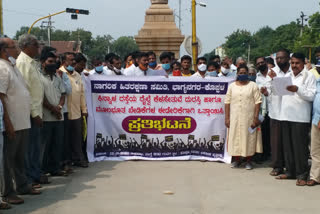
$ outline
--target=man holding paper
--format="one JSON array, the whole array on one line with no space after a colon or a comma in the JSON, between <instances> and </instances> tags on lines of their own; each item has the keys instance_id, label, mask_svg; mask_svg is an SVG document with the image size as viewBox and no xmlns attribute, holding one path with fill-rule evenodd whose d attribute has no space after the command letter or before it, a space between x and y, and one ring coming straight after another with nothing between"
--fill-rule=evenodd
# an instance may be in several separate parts
<instances>
[{"instance_id":1,"label":"man holding paper","mask_svg":"<svg viewBox=\"0 0 320 214\"><path fill-rule=\"evenodd\" d=\"M314 99L316 91L316 81L314 76L304 68L305 62L305 58L304 54L298 53L294 53L291 58L291 64L292 72L286 74L285 77L290 77L293 85L287 86L287 90L294 93L293 95L288 95L282 96L280 115L281 126L282 130L282 140L284 148L284 155L285 159L286 173L275 178L279 179L297 179L296 186L303 186L307 184L308 172L308 158L309 154L308 145L308 135L311 118L312 103Z\"/></svg>"},{"instance_id":2,"label":"man holding paper","mask_svg":"<svg viewBox=\"0 0 320 214\"><path fill-rule=\"evenodd\" d=\"M281 138L282 134L282 130L280 118L280 112L282 100L282 96L277 95L275 92L274 87L268 88L271 90L267 90L268 87L261 91L261 93L268 97L268 106L270 121L270 133L271 153L272 163L271 165L273 169L270 173L271 176L277 176L283 173L284 164L284 160L283 143ZM285 77L287 73L292 73L289 61L290 61L290 52L285 49L280 49L276 54L276 60L278 67L271 69L268 73L269 77L273 79L276 77Z\"/></svg>"}]
</instances>

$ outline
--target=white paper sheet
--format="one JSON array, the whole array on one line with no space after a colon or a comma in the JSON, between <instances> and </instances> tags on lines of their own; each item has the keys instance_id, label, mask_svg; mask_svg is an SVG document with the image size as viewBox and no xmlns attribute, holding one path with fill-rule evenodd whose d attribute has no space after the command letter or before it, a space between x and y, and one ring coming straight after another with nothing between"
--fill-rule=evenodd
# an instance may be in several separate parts
<instances>
[{"instance_id":1,"label":"white paper sheet","mask_svg":"<svg viewBox=\"0 0 320 214\"><path fill-rule=\"evenodd\" d=\"M254 133L256 131L257 127L253 129L250 127L249 126L248 130L250 134ZM265 118L260 114L259 115L259 120L262 124Z\"/></svg>"},{"instance_id":2,"label":"white paper sheet","mask_svg":"<svg viewBox=\"0 0 320 214\"><path fill-rule=\"evenodd\" d=\"M287 90L287 86L289 86L293 85L291 77L275 77L272 82L272 85L276 95L280 96L289 95L294 95L294 93Z\"/></svg>"}]
</instances>

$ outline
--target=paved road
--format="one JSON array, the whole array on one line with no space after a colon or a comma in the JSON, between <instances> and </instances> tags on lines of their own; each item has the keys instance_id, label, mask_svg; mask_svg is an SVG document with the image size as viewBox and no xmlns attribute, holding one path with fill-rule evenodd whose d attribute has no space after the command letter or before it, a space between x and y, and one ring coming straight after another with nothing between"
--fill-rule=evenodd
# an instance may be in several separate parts
<instances>
[{"instance_id":1,"label":"paved road","mask_svg":"<svg viewBox=\"0 0 320 214\"><path fill-rule=\"evenodd\" d=\"M39 196L24 196L25 204L16 206L11 210L2 213L9 214L14 213L23 214L27 213L38 214L141 214L147 213L152 214L213 214L262 213L269 214L273 213L296 214L319 213L320 187L295 187L295 181L279 181L268 175L270 169L265 166L249 171L243 169L231 169L228 165L221 163L199 162L155 162L134 161L130 162L103 162L90 164L90 168L78 170L71 176L63 178L54 178L52 184L43 188L43 194ZM174 192L173 196L164 194L168 190Z\"/></svg>"}]
</instances>

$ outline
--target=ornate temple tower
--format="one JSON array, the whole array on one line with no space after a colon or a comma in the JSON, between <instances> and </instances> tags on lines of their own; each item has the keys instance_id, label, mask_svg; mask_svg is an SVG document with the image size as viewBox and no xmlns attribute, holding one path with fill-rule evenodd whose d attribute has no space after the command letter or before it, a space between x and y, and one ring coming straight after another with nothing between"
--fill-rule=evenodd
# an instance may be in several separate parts
<instances>
[{"instance_id":1,"label":"ornate temple tower","mask_svg":"<svg viewBox=\"0 0 320 214\"><path fill-rule=\"evenodd\" d=\"M174 17L173 10L169 8L168 4L168 0L151 0L151 6L146 12L145 21L144 25L135 37L136 42L138 45L141 51L153 51L157 54L157 58L163 51L170 51L175 53L176 58L179 58L180 54L180 47L184 39L184 37L181 32L176 26Z\"/></svg>"}]
</instances>

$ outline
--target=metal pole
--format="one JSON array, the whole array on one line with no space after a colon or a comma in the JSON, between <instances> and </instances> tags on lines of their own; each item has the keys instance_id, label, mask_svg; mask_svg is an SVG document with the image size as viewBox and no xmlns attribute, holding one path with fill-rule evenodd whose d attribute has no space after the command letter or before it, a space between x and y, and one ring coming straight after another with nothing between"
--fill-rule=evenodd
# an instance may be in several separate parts
<instances>
[{"instance_id":1,"label":"metal pole","mask_svg":"<svg viewBox=\"0 0 320 214\"><path fill-rule=\"evenodd\" d=\"M311 63L312 52L312 48L310 46L309 48L309 62Z\"/></svg>"},{"instance_id":2,"label":"metal pole","mask_svg":"<svg viewBox=\"0 0 320 214\"><path fill-rule=\"evenodd\" d=\"M64 10L65 11L58 12L51 15L46 16L38 19L32 24L28 31L28 34L30 34L31 30L35 24L39 21L53 16L63 13L67 12Z\"/></svg>"},{"instance_id":3,"label":"metal pole","mask_svg":"<svg viewBox=\"0 0 320 214\"><path fill-rule=\"evenodd\" d=\"M196 34L196 0L192 0L192 51L193 65L195 72L197 69L196 62L198 55L198 46Z\"/></svg>"},{"instance_id":4,"label":"metal pole","mask_svg":"<svg viewBox=\"0 0 320 214\"><path fill-rule=\"evenodd\" d=\"M179 28L181 31L181 0L179 0Z\"/></svg>"},{"instance_id":5,"label":"metal pole","mask_svg":"<svg viewBox=\"0 0 320 214\"><path fill-rule=\"evenodd\" d=\"M51 17L49 17L48 26L48 45L50 48L51 44Z\"/></svg>"},{"instance_id":6,"label":"metal pole","mask_svg":"<svg viewBox=\"0 0 320 214\"><path fill-rule=\"evenodd\" d=\"M250 64L250 59L251 49L251 45L249 43L248 50L248 64Z\"/></svg>"},{"instance_id":7,"label":"metal pole","mask_svg":"<svg viewBox=\"0 0 320 214\"><path fill-rule=\"evenodd\" d=\"M0 0L0 35L3 35L4 31L3 30L3 4L2 0Z\"/></svg>"}]
</instances>

